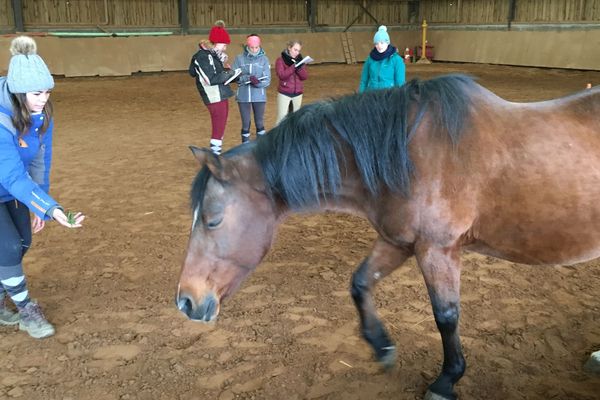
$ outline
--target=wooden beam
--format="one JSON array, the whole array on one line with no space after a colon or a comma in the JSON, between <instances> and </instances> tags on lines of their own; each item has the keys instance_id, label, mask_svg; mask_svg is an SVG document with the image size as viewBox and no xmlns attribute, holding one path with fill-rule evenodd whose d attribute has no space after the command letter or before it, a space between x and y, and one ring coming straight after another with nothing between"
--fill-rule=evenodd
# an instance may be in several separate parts
<instances>
[{"instance_id":1,"label":"wooden beam","mask_svg":"<svg viewBox=\"0 0 600 400\"><path fill-rule=\"evenodd\" d=\"M363 15L364 14L366 13L377 25L378 26L380 25L379 21L369 12L366 3L364 4L360 2L360 0L355 1L362 10ZM362 15L359 13L350 24L345 27L344 32L348 31L348 29L358 21Z\"/></svg>"},{"instance_id":2,"label":"wooden beam","mask_svg":"<svg viewBox=\"0 0 600 400\"><path fill-rule=\"evenodd\" d=\"M366 3L365 1L365 4L358 2L359 6L363 9L363 12L367 14L377 25L378 26L380 25L379 21L368 11Z\"/></svg>"},{"instance_id":3,"label":"wooden beam","mask_svg":"<svg viewBox=\"0 0 600 400\"><path fill-rule=\"evenodd\" d=\"M14 21L15 25L15 31L18 32L24 32L23 8L22 4L22 0L11 0L13 12Z\"/></svg>"},{"instance_id":4,"label":"wooden beam","mask_svg":"<svg viewBox=\"0 0 600 400\"><path fill-rule=\"evenodd\" d=\"M509 7L507 20L507 24L508 30L511 30L511 24L515 17L516 5L516 0L509 0Z\"/></svg>"},{"instance_id":5,"label":"wooden beam","mask_svg":"<svg viewBox=\"0 0 600 400\"><path fill-rule=\"evenodd\" d=\"M181 32L181 34L185 34L184 35L188 34L189 29L188 6L188 0L179 0L178 4L179 8L179 21Z\"/></svg>"},{"instance_id":6,"label":"wooden beam","mask_svg":"<svg viewBox=\"0 0 600 400\"><path fill-rule=\"evenodd\" d=\"M306 4L308 4L309 10L309 16L308 14L309 21L309 25L311 32L315 32L316 24L316 18L317 0L311 0Z\"/></svg>"}]
</instances>

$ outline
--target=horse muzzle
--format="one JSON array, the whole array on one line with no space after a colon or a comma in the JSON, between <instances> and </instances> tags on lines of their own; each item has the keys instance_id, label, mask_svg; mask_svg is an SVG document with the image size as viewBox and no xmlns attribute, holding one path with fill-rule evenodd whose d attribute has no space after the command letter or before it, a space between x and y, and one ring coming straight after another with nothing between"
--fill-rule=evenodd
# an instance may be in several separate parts
<instances>
[{"instance_id":1,"label":"horse muzzle","mask_svg":"<svg viewBox=\"0 0 600 400\"><path fill-rule=\"evenodd\" d=\"M190 320L204 322L208 322L216 320L219 310L219 300L212 292L204 297L198 302L191 296L184 292L182 292L177 294L176 302L178 309L186 315Z\"/></svg>"}]
</instances>

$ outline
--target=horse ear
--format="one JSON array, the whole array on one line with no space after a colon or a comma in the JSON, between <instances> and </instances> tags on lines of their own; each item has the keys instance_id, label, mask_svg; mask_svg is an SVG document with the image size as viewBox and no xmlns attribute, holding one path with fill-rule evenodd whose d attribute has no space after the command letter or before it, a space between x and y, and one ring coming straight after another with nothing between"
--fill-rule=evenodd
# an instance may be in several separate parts
<instances>
[{"instance_id":1,"label":"horse ear","mask_svg":"<svg viewBox=\"0 0 600 400\"><path fill-rule=\"evenodd\" d=\"M195 157L199 162L201 166L206 166L210 171L213 176L219 180L224 181L230 179L231 175L231 171L228 171L228 168L224 168L220 157L214 154L210 149L204 148L199 148L195 146L189 146L190 150L191 150Z\"/></svg>"},{"instance_id":2,"label":"horse ear","mask_svg":"<svg viewBox=\"0 0 600 400\"><path fill-rule=\"evenodd\" d=\"M196 147L197 146L190 145L189 148L192 152L195 157L199 162L201 166L205 165L207 163L207 159L212 155L212 153L209 149Z\"/></svg>"},{"instance_id":3,"label":"horse ear","mask_svg":"<svg viewBox=\"0 0 600 400\"><path fill-rule=\"evenodd\" d=\"M192 152L194 156L198 161L201 167L205 166L210 170L212 174L218 176L221 169L222 171L222 167L217 155L216 155L209 149L205 148L201 148L194 146L190 145L189 147Z\"/></svg>"}]
</instances>

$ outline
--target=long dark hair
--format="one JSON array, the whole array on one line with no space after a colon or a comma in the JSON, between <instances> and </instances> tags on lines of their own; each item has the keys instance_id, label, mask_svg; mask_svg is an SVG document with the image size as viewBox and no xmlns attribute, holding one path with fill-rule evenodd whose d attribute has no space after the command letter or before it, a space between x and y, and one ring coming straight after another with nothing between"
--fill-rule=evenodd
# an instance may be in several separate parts
<instances>
[{"instance_id":1,"label":"long dark hair","mask_svg":"<svg viewBox=\"0 0 600 400\"><path fill-rule=\"evenodd\" d=\"M13 108L13 114L12 121L18 133L19 138L22 136L28 131L31 126L31 112L27 106L26 93L16 93L12 94ZM48 128L53 116L53 107L49 98L42 111L45 116L41 129L38 133L42 136Z\"/></svg>"}]
</instances>

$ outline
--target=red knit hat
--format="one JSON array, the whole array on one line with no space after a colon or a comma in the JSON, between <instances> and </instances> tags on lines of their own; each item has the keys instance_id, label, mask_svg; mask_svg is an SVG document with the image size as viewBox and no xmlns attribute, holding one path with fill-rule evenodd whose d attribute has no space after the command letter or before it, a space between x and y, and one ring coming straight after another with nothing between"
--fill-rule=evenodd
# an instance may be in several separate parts
<instances>
[{"instance_id":1,"label":"red knit hat","mask_svg":"<svg viewBox=\"0 0 600 400\"><path fill-rule=\"evenodd\" d=\"M209 36L209 40L213 43L219 43L230 44L231 40L229 35L225 28L225 23L221 20L219 20L215 22L215 25L210 29Z\"/></svg>"}]
</instances>

